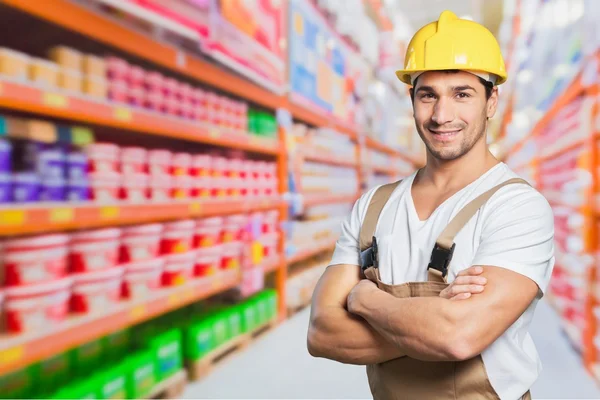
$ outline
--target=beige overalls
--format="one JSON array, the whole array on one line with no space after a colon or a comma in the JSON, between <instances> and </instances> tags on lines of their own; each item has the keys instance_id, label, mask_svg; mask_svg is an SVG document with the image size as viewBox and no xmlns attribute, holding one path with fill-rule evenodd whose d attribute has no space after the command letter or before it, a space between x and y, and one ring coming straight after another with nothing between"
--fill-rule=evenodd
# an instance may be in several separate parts
<instances>
[{"instance_id":1,"label":"beige overalls","mask_svg":"<svg viewBox=\"0 0 600 400\"><path fill-rule=\"evenodd\" d=\"M499 399L488 378L482 358L479 355L469 360L457 362L430 362L422 361L405 356L382 363L367 366L368 380L374 400L401 400L484 399ZM373 248L373 259L371 264L363 262L363 270L366 277L376 283L379 288L399 298L437 296L448 286L446 282L447 271L454 248L454 238L478 210L501 188L509 184L528 183L515 177L487 191L468 204L455 216L437 239L428 268L428 282L412 282L396 285L389 285L381 282L377 262L377 250L373 244L373 237L379 216L390 195L400 182L393 183L380 187L374 194L368 208L360 233L360 252ZM532 399L528 391L521 399Z\"/></svg>"}]
</instances>

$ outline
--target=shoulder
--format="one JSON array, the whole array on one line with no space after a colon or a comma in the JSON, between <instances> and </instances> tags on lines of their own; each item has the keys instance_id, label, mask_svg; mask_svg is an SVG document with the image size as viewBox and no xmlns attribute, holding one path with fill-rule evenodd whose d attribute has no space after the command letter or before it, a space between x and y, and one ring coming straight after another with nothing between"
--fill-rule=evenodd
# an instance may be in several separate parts
<instances>
[{"instance_id":1,"label":"shoulder","mask_svg":"<svg viewBox=\"0 0 600 400\"><path fill-rule=\"evenodd\" d=\"M390 185L395 185L389 188L394 190L390 195L389 200L386 202L388 203L392 202L397 199L399 194L401 194L410 183L409 182L412 176L399 181L393 183L382 185L378 185L369 190L362 195L356 202L354 208L354 212L359 218L361 222L364 220L367 210L376 193L385 186Z\"/></svg>"}]
</instances>

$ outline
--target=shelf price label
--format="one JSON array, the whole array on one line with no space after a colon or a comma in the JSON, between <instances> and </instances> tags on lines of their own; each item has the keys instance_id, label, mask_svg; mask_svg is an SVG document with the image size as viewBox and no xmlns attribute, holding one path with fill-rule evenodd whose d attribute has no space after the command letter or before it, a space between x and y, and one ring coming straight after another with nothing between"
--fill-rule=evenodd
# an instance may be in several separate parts
<instances>
[{"instance_id":1,"label":"shelf price label","mask_svg":"<svg viewBox=\"0 0 600 400\"><path fill-rule=\"evenodd\" d=\"M68 107L69 103L68 98L62 95L55 93L48 92L44 92L42 99L43 104L51 107L64 109Z\"/></svg>"},{"instance_id":2,"label":"shelf price label","mask_svg":"<svg viewBox=\"0 0 600 400\"><path fill-rule=\"evenodd\" d=\"M24 224L26 215L24 210L6 210L4 211L0 211L0 226L19 226Z\"/></svg>"},{"instance_id":3,"label":"shelf price label","mask_svg":"<svg viewBox=\"0 0 600 400\"><path fill-rule=\"evenodd\" d=\"M217 275L211 279L211 288L214 290L219 290L221 289L223 285L223 281L221 276Z\"/></svg>"},{"instance_id":4,"label":"shelf price label","mask_svg":"<svg viewBox=\"0 0 600 400\"><path fill-rule=\"evenodd\" d=\"M0 367L4 366L8 366L15 363L21 361L24 355L24 350L23 346L17 346L4 350L0 350Z\"/></svg>"},{"instance_id":5,"label":"shelf price label","mask_svg":"<svg viewBox=\"0 0 600 400\"><path fill-rule=\"evenodd\" d=\"M146 307L145 304L140 304L131 309L130 313L130 317L133 322L135 322L139 321L144 318L147 313Z\"/></svg>"},{"instance_id":6,"label":"shelf price label","mask_svg":"<svg viewBox=\"0 0 600 400\"><path fill-rule=\"evenodd\" d=\"M116 120L127 122L131 122L132 118L132 113L130 109L123 107L115 107L114 112L114 116Z\"/></svg>"},{"instance_id":7,"label":"shelf price label","mask_svg":"<svg viewBox=\"0 0 600 400\"><path fill-rule=\"evenodd\" d=\"M71 208L57 208L51 210L49 218L51 223L61 223L70 222L74 220L74 210Z\"/></svg>"},{"instance_id":8,"label":"shelf price label","mask_svg":"<svg viewBox=\"0 0 600 400\"><path fill-rule=\"evenodd\" d=\"M212 130L209 132L209 136L212 138L216 139L220 138L221 135L219 130Z\"/></svg>"},{"instance_id":9,"label":"shelf price label","mask_svg":"<svg viewBox=\"0 0 600 400\"><path fill-rule=\"evenodd\" d=\"M201 203L191 203L189 206L190 213L191 213L195 215L200 214L202 207L201 208Z\"/></svg>"},{"instance_id":10,"label":"shelf price label","mask_svg":"<svg viewBox=\"0 0 600 400\"><path fill-rule=\"evenodd\" d=\"M175 307L180 305L183 301L184 300L181 293L174 293L170 295L169 295L167 299L167 305L170 307Z\"/></svg>"},{"instance_id":11,"label":"shelf price label","mask_svg":"<svg viewBox=\"0 0 600 400\"><path fill-rule=\"evenodd\" d=\"M113 220L118 218L120 213L120 208L116 206L105 206L100 209L100 216L102 220Z\"/></svg>"}]
</instances>

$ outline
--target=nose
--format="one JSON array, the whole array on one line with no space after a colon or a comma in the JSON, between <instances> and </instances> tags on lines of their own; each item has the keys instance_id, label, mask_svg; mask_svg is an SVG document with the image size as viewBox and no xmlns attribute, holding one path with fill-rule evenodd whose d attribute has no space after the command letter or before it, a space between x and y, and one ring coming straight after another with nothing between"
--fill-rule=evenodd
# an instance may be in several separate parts
<instances>
[{"instance_id":1,"label":"nose","mask_svg":"<svg viewBox=\"0 0 600 400\"><path fill-rule=\"evenodd\" d=\"M432 120L438 125L443 125L453 121L455 117L455 111L451 101L445 97L441 96L436 103L433 111Z\"/></svg>"}]
</instances>

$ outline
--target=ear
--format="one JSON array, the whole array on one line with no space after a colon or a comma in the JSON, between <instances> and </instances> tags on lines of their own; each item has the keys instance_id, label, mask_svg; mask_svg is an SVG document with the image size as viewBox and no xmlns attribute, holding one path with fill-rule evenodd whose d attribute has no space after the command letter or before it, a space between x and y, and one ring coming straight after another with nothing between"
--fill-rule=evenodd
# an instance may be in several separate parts
<instances>
[{"instance_id":1,"label":"ear","mask_svg":"<svg viewBox=\"0 0 600 400\"><path fill-rule=\"evenodd\" d=\"M492 93L490 97L487 102L487 108L486 112L487 116L488 119L493 118L497 110L498 100L498 87L496 86L492 89Z\"/></svg>"}]
</instances>

